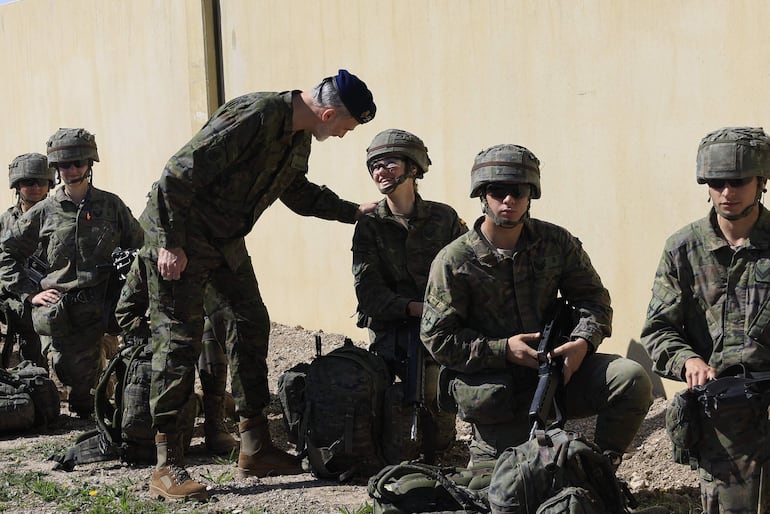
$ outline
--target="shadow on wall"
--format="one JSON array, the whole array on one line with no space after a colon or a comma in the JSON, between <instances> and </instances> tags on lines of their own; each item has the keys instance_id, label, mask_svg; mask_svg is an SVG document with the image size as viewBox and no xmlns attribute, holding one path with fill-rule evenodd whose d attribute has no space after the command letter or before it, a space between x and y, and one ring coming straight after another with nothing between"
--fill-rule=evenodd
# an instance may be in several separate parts
<instances>
[{"instance_id":1,"label":"shadow on wall","mask_svg":"<svg viewBox=\"0 0 770 514\"><path fill-rule=\"evenodd\" d=\"M647 372L651 380L653 389L652 392L654 397L661 397L667 400L667 395L661 378L652 371L652 362L642 345L637 341L632 339L629 344L627 353L627 357L641 364Z\"/></svg>"}]
</instances>

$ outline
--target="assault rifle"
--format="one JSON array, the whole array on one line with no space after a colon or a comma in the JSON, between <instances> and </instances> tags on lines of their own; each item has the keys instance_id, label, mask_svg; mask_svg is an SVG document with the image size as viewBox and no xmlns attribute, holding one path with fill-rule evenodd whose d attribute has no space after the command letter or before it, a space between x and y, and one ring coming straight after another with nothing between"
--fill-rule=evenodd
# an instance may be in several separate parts
<instances>
[{"instance_id":1,"label":"assault rifle","mask_svg":"<svg viewBox=\"0 0 770 514\"><path fill-rule=\"evenodd\" d=\"M104 264L99 264L95 267L98 269L107 269L114 273L118 281L123 282L126 280L127 274L132 264L134 259L138 253L139 249L123 249L120 247L116 247L111 254L112 262Z\"/></svg>"},{"instance_id":2,"label":"assault rifle","mask_svg":"<svg viewBox=\"0 0 770 514\"><path fill-rule=\"evenodd\" d=\"M558 298L552 315L544 327L538 348L538 384L529 411L529 419L532 426L530 433L530 439L534 438L536 430L550 428L547 424L550 419L554 419L553 427L562 427L566 419L562 400L563 370L563 358L548 358L552 351L568 340L569 333L573 327L571 313L573 308L562 298Z\"/></svg>"},{"instance_id":3,"label":"assault rifle","mask_svg":"<svg viewBox=\"0 0 770 514\"><path fill-rule=\"evenodd\" d=\"M32 255L27 258L26 272L28 277L39 288L41 280L48 274L48 264L37 256Z\"/></svg>"},{"instance_id":4,"label":"assault rifle","mask_svg":"<svg viewBox=\"0 0 770 514\"><path fill-rule=\"evenodd\" d=\"M405 401L412 406L412 423L410 431L410 439L415 443L418 439L420 418L424 404L424 349L419 336L419 329L414 322L406 324L405 331L407 335L407 370L405 384Z\"/></svg>"}]
</instances>

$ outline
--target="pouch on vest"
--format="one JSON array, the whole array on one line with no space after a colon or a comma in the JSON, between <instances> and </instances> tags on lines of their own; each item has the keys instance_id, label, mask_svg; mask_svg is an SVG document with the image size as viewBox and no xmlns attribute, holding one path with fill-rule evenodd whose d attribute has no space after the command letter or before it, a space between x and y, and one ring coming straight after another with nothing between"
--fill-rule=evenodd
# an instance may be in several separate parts
<instances>
[{"instance_id":1,"label":"pouch on vest","mask_svg":"<svg viewBox=\"0 0 770 514\"><path fill-rule=\"evenodd\" d=\"M507 422L514 419L514 409L516 405L513 376L510 370L497 370L472 373L461 373L443 367L439 373L438 402L440 409L449 412L456 412L461 419L469 423L488 424L495 424Z\"/></svg>"},{"instance_id":2,"label":"pouch on vest","mask_svg":"<svg viewBox=\"0 0 770 514\"><path fill-rule=\"evenodd\" d=\"M43 306L34 306L32 310L32 316L33 326L35 330L39 335L48 336L61 336L67 334L71 331L71 324L64 301L60 300L55 303Z\"/></svg>"}]
</instances>

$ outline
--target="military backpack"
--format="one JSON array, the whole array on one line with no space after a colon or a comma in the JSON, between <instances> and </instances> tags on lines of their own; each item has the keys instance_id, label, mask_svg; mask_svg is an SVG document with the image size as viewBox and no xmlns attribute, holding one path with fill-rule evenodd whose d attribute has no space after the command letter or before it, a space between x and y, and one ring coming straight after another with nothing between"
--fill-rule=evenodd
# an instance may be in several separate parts
<instances>
[{"instance_id":1,"label":"military backpack","mask_svg":"<svg viewBox=\"0 0 770 514\"><path fill-rule=\"evenodd\" d=\"M60 414L60 400L58 391L53 381L49 378L47 370L36 365L29 361L23 361L15 367L10 369L0 369L0 433L20 432L36 426L45 426L57 420Z\"/></svg>"},{"instance_id":2,"label":"military backpack","mask_svg":"<svg viewBox=\"0 0 770 514\"><path fill-rule=\"evenodd\" d=\"M520 445L506 449L497 460L492 476L489 489L489 503L493 514L563 514L572 513L595 514L620 514L629 512L628 507L636 507L636 503L626 485L617 478L611 462L595 445L578 434L558 428L546 430L537 430L534 438Z\"/></svg>"},{"instance_id":3,"label":"military backpack","mask_svg":"<svg viewBox=\"0 0 770 514\"><path fill-rule=\"evenodd\" d=\"M152 370L152 355L150 343L142 338L121 349L110 361L102 374L95 390L95 404L94 411L97 428L80 435L75 445L69 448L64 455L51 457L60 463L56 468L71 472L75 465L116 459L129 464L141 464L154 463L156 459L155 432L153 428L150 407L150 389ZM183 443L185 448L189 446L198 405L193 393L180 414L184 420ZM113 385L115 394L109 395Z\"/></svg>"},{"instance_id":4,"label":"military backpack","mask_svg":"<svg viewBox=\"0 0 770 514\"><path fill-rule=\"evenodd\" d=\"M414 462L405 462L384 467L381 471L369 479L367 491L373 500L373 514L402 514L440 512L490 513L487 495L494 465L493 461L467 468L443 467Z\"/></svg>"},{"instance_id":5,"label":"military backpack","mask_svg":"<svg viewBox=\"0 0 770 514\"><path fill-rule=\"evenodd\" d=\"M318 478L345 481L354 476L369 476L382 468L384 464L381 441L383 418L383 401L385 390L390 382L390 376L383 358L355 345L347 338L342 346L324 355L320 355L320 336L316 337L317 357L307 365L295 366L279 378L278 396L281 400L289 439L296 442L297 448L303 456L303 467Z\"/></svg>"}]
</instances>

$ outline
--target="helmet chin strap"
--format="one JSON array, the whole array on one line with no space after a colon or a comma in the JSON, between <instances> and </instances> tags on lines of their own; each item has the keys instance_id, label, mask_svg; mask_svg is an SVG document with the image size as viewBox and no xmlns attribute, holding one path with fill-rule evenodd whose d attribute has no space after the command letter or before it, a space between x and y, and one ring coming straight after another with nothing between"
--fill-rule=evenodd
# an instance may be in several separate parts
<instances>
[{"instance_id":1,"label":"helmet chin strap","mask_svg":"<svg viewBox=\"0 0 770 514\"><path fill-rule=\"evenodd\" d=\"M410 178L416 177L416 173L414 171L410 171L410 172L395 178L392 184L388 187L379 189L380 193L385 195L389 194L393 191L399 186L405 182Z\"/></svg>"},{"instance_id":2,"label":"helmet chin strap","mask_svg":"<svg viewBox=\"0 0 770 514\"><path fill-rule=\"evenodd\" d=\"M765 191L764 187L765 184L760 182L757 187L757 190L754 203L749 206L740 213L734 215L730 215L717 211L718 215L725 219L729 221L736 221L744 218L750 215L753 210L760 202L762 195Z\"/></svg>"},{"instance_id":3,"label":"helmet chin strap","mask_svg":"<svg viewBox=\"0 0 770 514\"><path fill-rule=\"evenodd\" d=\"M66 180L66 181L62 179L60 172L59 174L59 181L67 185L76 185L81 183L87 179L91 176L91 169L89 166L89 169L79 177L75 179Z\"/></svg>"},{"instance_id":4,"label":"helmet chin strap","mask_svg":"<svg viewBox=\"0 0 770 514\"><path fill-rule=\"evenodd\" d=\"M494 224L499 227L505 229L514 228L522 224L524 219L528 216L529 210L529 205L526 212L518 219L520 220L513 221L497 216L490 208L485 195L482 195L481 200L483 213L491 218Z\"/></svg>"}]
</instances>

